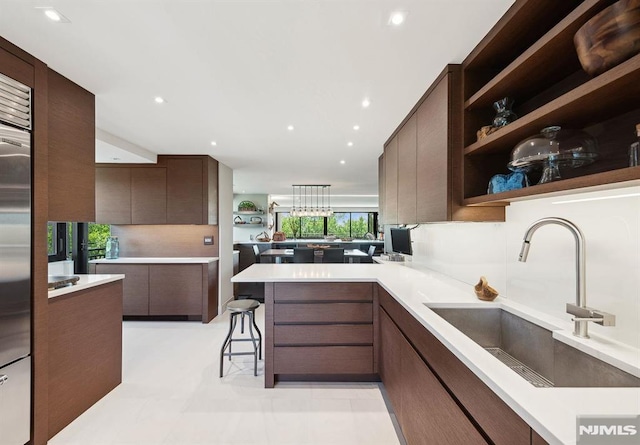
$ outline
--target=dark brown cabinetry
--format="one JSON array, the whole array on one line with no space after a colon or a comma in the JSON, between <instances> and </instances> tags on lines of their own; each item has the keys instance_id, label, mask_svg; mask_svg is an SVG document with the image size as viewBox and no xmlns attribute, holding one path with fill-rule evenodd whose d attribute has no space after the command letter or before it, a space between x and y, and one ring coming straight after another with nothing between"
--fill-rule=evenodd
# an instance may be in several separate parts
<instances>
[{"instance_id":1,"label":"dark brown cabinetry","mask_svg":"<svg viewBox=\"0 0 640 445\"><path fill-rule=\"evenodd\" d=\"M403 338L408 340L424 365L439 381L441 385L460 406L464 407L464 411L484 436L497 445L530 444L533 432L529 426L515 413L447 348L410 314L390 295L379 286L378 291L380 305L381 335L381 345L380 356L383 382L387 388L387 378L391 379L391 391L395 393L391 398L395 410L399 399L401 416L407 408L404 403L402 388L407 380L407 366L402 362L402 377L391 371L393 364L388 364L391 358L384 356L389 353L397 361L397 351L389 351L390 343L384 341L391 336L383 331L391 324L399 329ZM423 417L428 416L427 411L435 403L430 398L430 402L416 403L411 407L413 411L423 411ZM438 398L438 404L442 404L442 410L448 411L446 402ZM414 383L413 391L419 391L419 383ZM401 427L405 430L404 423L400 421ZM462 441L448 443L468 443Z\"/></svg>"},{"instance_id":2,"label":"dark brown cabinetry","mask_svg":"<svg viewBox=\"0 0 640 445\"><path fill-rule=\"evenodd\" d=\"M417 192L416 177L418 168L416 162L416 148L417 141L416 136L417 132L416 127L416 115L414 114L403 126L398 133L398 151L397 204L398 222L414 223L417 221L416 210L416 202Z\"/></svg>"},{"instance_id":3,"label":"dark brown cabinetry","mask_svg":"<svg viewBox=\"0 0 640 445\"><path fill-rule=\"evenodd\" d=\"M199 265L184 265L172 264L170 265L149 265L149 315L172 315L181 314L189 316L198 316L202 314L203 300L203 282L202 278L203 268Z\"/></svg>"},{"instance_id":4,"label":"dark brown cabinetry","mask_svg":"<svg viewBox=\"0 0 640 445\"><path fill-rule=\"evenodd\" d=\"M91 265L91 272L101 274L125 274L123 293L123 316L172 316L187 317L191 319L201 319L206 323L212 320L217 314L218 299L217 284L217 262L202 264L109 264L95 263Z\"/></svg>"},{"instance_id":5,"label":"dark brown cabinetry","mask_svg":"<svg viewBox=\"0 0 640 445\"><path fill-rule=\"evenodd\" d=\"M148 265L126 264L97 264L95 267L95 272L101 274L124 274L126 278L123 282L123 315L128 316L140 316L149 315L149 269Z\"/></svg>"},{"instance_id":6,"label":"dark brown cabinetry","mask_svg":"<svg viewBox=\"0 0 640 445\"><path fill-rule=\"evenodd\" d=\"M163 168L149 167L131 168L131 224L167 224L167 169Z\"/></svg>"},{"instance_id":7,"label":"dark brown cabinetry","mask_svg":"<svg viewBox=\"0 0 640 445\"><path fill-rule=\"evenodd\" d=\"M462 207L462 179L461 175L462 155L461 131L462 127L461 96L462 78L460 65L448 65L410 112L385 145L383 157L384 161L383 180L385 195L383 216L385 224L412 224L426 222L504 220L504 209Z\"/></svg>"},{"instance_id":8,"label":"dark brown cabinetry","mask_svg":"<svg viewBox=\"0 0 640 445\"><path fill-rule=\"evenodd\" d=\"M100 223L117 224L188 224L211 225L217 224L218 162L208 156L159 156L157 165L125 165L102 164L96 168L96 221Z\"/></svg>"},{"instance_id":9,"label":"dark brown cabinetry","mask_svg":"<svg viewBox=\"0 0 640 445\"><path fill-rule=\"evenodd\" d=\"M167 170L168 174L166 187L167 197L167 221L173 224L185 224L204 220L203 203L203 186L204 168L202 160L198 159L167 159Z\"/></svg>"},{"instance_id":10,"label":"dark brown cabinetry","mask_svg":"<svg viewBox=\"0 0 640 445\"><path fill-rule=\"evenodd\" d=\"M48 372L48 438L51 438L114 388L120 384L122 379L122 280L75 292L49 299Z\"/></svg>"},{"instance_id":11,"label":"dark brown cabinetry","mask_svg":"<svg viewBox=\"0 0 640 445\"><path fill-rule=\"evenodd\" d=\"M518 0L463 62L464 78L463 103L464 123L464 204L481 206L502 205L511 201L587 187L612 188L640 179L640 167L628 167L627 148L634 138L634 127L640 120L640 110L637 99L640 95L640 54L591 79L581 68L573 43L574 33L587 21L615 0L573 0L560 3L549 0ZM519 141L536 134L549 125L585 130L597 139L600 156L593 164L579 168L562 170L562 180L536 185L540 175L540 170L529 172L530 187L494 194L487 194L487 186L492 175L509 172L506 167L511 151ZM475 135L481 126L490 124L495 113L490 104L506 95L515 100L514 110L520 118L479 141Z\"/></svg>"},{"instance_id":12,"label":"dark brown cabinetry","mask_svg":"<svg viewBox=\"0 0 640 445\"><path fill-rule=\"evenodd\" d=\"M398 142L396 136L385 144L383 159L384 159L384 172L385 176L384 181L385 188L384 195L384 213L383 211L384 224L398 224Z\"/></svg>"},{"instance_id":13,"label":"dark brown cabinetry","mask_svg":"<svg viewBox=\"0 0 640 445\"><path fill-rule=\"evenodd\" d=\"M332 376L368 376L372 379L377 371L377 353L374 345L377 329L377 300L374 296L372 283L329 283L265 283L265 387L273 387L276 379L304 380L312 376L321 379Z\"/></svg>"},{"instance_id":14,"label":"dark brown cabinetry","mask_svg":"<svg viewBox=\"0 0 640 445\"><path fill-rule=\"evenodd\" d=\"M483 444L487 443L478 431L405 338L385 311L380 311L381 358L382 379L407 442L411 444Z\"/></svg>"},{"instance_id":15,"label":"dark brown cabinetry","mask_svg":"<svg viewBox=\"0 0 640 445\"><path fill-rule=\"evenodd\" d=\"M48 69L48 182L49 186L48 201L48 220L53 221L95 221L95 215L95 96L55 71Z\"/></svg>"},{"instance_id":16,"label":"dark brown cabinetry","mask_svg":"<svg viewBox=\"0 0 640 445\"><path fill-rule=\"evenodd\" d=\"M378 210L379 208L378 223L380 227L383 223L384 225L386 208L385 205L385 195L386 191L385 184L384 156L385 155L381 155L378 159Z\"/></svg>"},{"instance_id":17,"label":"dark brown cabinetry","mask_svg":"<svg viewBox=\"0 0 640 445\"><path fill-rule=\"evenodd\" d=\"M131 224L131 169L127 167L96 167L96 222L100 223L117 224Z\"/></svg>"}]
</instances>

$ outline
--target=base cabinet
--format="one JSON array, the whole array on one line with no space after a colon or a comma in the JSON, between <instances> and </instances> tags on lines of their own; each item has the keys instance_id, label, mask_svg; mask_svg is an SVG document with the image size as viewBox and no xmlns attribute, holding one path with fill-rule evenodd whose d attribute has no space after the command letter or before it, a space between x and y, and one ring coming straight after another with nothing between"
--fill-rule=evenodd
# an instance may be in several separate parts
<instances>
[{"instance_id":1,"label":"base cabinet","mask_svg":"<svg viewBox=\"0 0 640 445\"><path fill-rule=\"evenodd\" d=\"M49 336L48 334L48 437L51 438L122 382L122 280L48 299Z\"/></svg>"},{"instance_id":2,"label":"base cabinet","mask_svg":"<svg viewBox=\"0 0 640 445\"><path fill-rule=\"evenodd\" d=\"M123 297L123 316L170 316L187 317L195 319L201 318L204 323L211 321L217 314L218 299L217 284L217 262L202 264L92 264L92 272L99 274L125 274Z\"/></svg>"},{"instance_id":3,"label":"base cabinet","mask_svg":"<svg viewBox=\"0 0 640 445\"><path fill-rule=\"evenodd\" d=\"M385 370L382 378L393 405L398 420L408 444L416 445L425 444L487 444L485 440L405 338L386 313L380 311L381 336L383 348L381 358Z\"/></svg>"},{"instance_id":4,"label":"base cabinet","mask_svg":"<svg viewBox=\"0 0 640 445\"><path fill-rule=\"evenodd\" d=\"M450 351L391 296L383 288L378 287L380 310L380 349L381 377L408 443L436 443L441 444L492 443L498 445L540 445L546 443L530 427ZM455 438L442 426L448 422L463 431L470 424L479 435L480 442L473 442L479 438L468 432L469 436L465 439ZM431 441L421 442L420 437L426 434L436 434L439 430L442 435ZM439 418L438 422L425 431L423 424ZM446 415L450 420L443 418L438 415ZM400 354L400 366L396 365ZM463 415L462 421L458 414ZM454 402L455 408L449 402Z\"/></svg>"},{"instance_id":5,"label":"base cabinet","mask_svg":"<svg viewBox=\"0 0 640 445\"><path fill-rule=\"evenodd\" d=\"M276 380L341 379L351 380L375 378L377 371L377 353L375 338L377 334L377 301L374 297L373 283L350 283L334 282L310 283L265 283L265 387L273 387Z\"/></svg>"}]
</instances>

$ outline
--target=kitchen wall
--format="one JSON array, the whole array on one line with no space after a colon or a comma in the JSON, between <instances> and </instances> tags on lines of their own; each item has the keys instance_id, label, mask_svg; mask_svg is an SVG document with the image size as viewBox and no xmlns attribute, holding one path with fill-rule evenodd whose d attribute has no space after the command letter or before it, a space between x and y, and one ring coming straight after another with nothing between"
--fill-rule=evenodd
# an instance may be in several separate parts
<instances>
[{"instance_id":1,"label":"kitchen wall","mask_svg":"<svg viewBox=\"0 0 640 445\"><path fill-rule=\"evenodd\" d=\"M243 201L251 201L260 209L264 210L264 215L256 215L262 219L264 225L249 225L241 227L233 226L233 241L250 241L251 237L255 237L264 231L268 232L267 227L268 217L267 213L268 209L268 194L235 194L233 197L233 210L234 212L238 210L238 204ZM249 220L250 216L241 216L245 221ZM231 218L235 218L235 214Z\"/></svg>"},{"instance_id":2,"label":"kitchen wall","mask_svg":"<svg viewBox=\"0 0 640 445\"><path fill-rule=\"evenodd\" d=\"M219 247L218 226L205 225L111 225L111 234L119 237L120 256L125 257L218 257ZM204 236L214 236L214 245L203 245Z\"/></svg>"},{"instance_id":3,"label":"kitchen wall","mask_svg":"<svg viewBox=\"0 0 640 445\"><path fill-rule=\"evenodd\" d=\"M233 233L234 229L232 225L233 213L233 170L224 164L219 163L218 174L218 195L219 239L218 243L220 260L219 269L219 313L222 313L227 301L233 298L233 287L230 281L233 274Z\"/></svg>"},{"instance_id":4,"label":"kitchen wall","mask_svg":"<svg viewBox=\"0 0 640 445\"><path fill-rule=\"evenodd\" d=\"M414 253L413 260L469 284L475 284L483 274L502 296L565 320L571 320L565 312L565 302L575 302L575 243L572 234L565 228L558 226L544 226L533 235L528 261L524 264L517 261L524 233L531 223L542 217L555 216L569 219L581 229L586 241L586 285L588 306L616 314L616 327L606 327L590 324L590 332L640 348L638 329L640 323L640 186L610 191L584 193L554 198L539 199L511 204L507 209L506 223L470 223L424 224L412 231ZM578 199L598 199L584 202L566 202ZM619 197L631 194L636 196Z\"/></svg>"}]
</instances>

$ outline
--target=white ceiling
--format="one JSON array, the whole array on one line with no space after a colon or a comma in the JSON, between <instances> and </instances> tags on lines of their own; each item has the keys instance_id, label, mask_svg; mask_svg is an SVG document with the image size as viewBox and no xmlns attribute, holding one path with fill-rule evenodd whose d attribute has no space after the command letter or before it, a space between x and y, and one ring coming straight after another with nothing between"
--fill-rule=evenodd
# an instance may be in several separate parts
<instances>
[{"instance_id":1,"label":"white ceiling","mask_svg":"<svg viewBox=\"0 0 640 445\"><path fill-rule=\"evenodd\" d=\"M385 141L447 63L460 63L514 1L510 0L153 0L1 0L0 5L0 35L25 50L96 95L96 126L117 139L152 154L208 154L234 169L234 192L288 194L293 183L330 183L334 194L366 195L377 194L377 160ZM38 6L52 6L69 19L71 23L52 23ZM407 11L406 23L397 28L387 24L391 11ZM360 105L365 96L372 102L368 109ZM155 96L165 97L166 103L157 106ZM148 158L133 150L134 157ZM117 144L111 148L129 151ZM108 151L106 157L121 157ZM97 149L105 149L104 139Z\"/></svg>"}]
</instances>

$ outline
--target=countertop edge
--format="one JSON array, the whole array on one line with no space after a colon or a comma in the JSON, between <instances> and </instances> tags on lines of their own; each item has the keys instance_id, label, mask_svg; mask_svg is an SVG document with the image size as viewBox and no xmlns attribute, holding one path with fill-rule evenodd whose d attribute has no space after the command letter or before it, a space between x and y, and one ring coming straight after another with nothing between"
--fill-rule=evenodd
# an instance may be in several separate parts
<instances>
[{"instance_id":1,"label":"countertop edge","mask_svg":"<svg viewBox=\"0 0 640 445\"><path fill-rule=\"evenodd\" d=\"M260 264L254 265L232 278L232 282L376 282L381 286L419 322L440 341L504 402L550 444L576 444L576 416L640 414L640 388L535 388L511 370L494 359L482 348L431 310L429 306L498 307L517 312L519 305L499 296L493 303L482 302L473 295L472 286L458 281L434 271L419 270L412 267L403 267L404 263L389 263L382 265L349 265L347 270L328 267L341 265L307 268L314 265L288 264ZM542 322L553 324L547 320Z\"/></svg>"},{"instance_id":2,"label":"countertop edge","mask_svg":"<svg viewBox=\"0 0 640 445\"><path fill-rule=\"evenodd\" d=\"M90 264L206 264L219 261L219 257L121 257L116 259L98 259L89 261Z\"/></svg>"},{"instance_id":3,"label":"countertop edge","mask_svg":"<svg viewBox=\"0 0 640 445\"><path fill-rule=\"evenodd\" d=\"M48 299L54 299L54 298L84 290L125 279L125 275L121 274L74 274L81 279L74 285L48 291Z\"/></svg>"}]
</instances>

